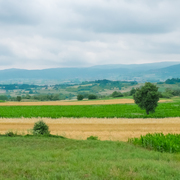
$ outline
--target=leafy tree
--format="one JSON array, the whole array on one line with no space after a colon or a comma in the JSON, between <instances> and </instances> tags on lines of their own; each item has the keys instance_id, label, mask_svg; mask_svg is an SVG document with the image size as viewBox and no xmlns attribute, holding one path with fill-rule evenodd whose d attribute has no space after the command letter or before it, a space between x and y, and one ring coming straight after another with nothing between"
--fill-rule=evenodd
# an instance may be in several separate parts
<instances>
[{"instance_id":1,"label":"leafy tree","mask_svg":"<svg viewBox=\"0 0 180 180\"><path fill-rule=\"evenodd\" d=\"M0 95L0 100L6 101L7 99L8 101L8 97L5 95Z\"/></svg>"},{"instance_id":2,"label":"leafy tree","mask_svg":"<svg viewBox=\"0 0 180 180\"><path fill-rule=\"evenodd\" d=\"M132 88L130 92L130 96L134 95L136 93L136 89Z\"/></svg>"},{"instance_id":3,"label":"leafy tree","mask_svg":"<svg viewBox=\"0 0 180 180\"><path fill-rule=\"evenodd\" d=\"M93 94L89 94L88 97L88 99L97 99L97 96Z\"/></svg>"},{"instance_id":4,"label":"leafy tree","mask_svg":"<svg viewBox=\"0 0 180 180\"><path fill-rule=\"evenodd\" d=\"M146 82L145 85L140 88L138 88L137 87L136 92L133 97L135 101L135 102L141 109L145 109L147 114L149 114L149 112L155 112L155 108L158 106L159 96L158 87L155 87L157 86L149 82Z\"/></svg>"},{"instance_id":5,"label":"leafy tree","mask_svg":"<svg viewBox=\"0 0 180 180\"><path fill-rule=\"evenodd\" d=\"M77 100L83 100L84 96L80 94L78 95L77 96Z\"/></svg>"},{"instance_id":6,"label":"leafy tree","mask_svg":"<svg viewBox=\"0 0 180 180\"><path fill-rule=\"evenodd\" d=\"M173 84L180 83L180 79L178 78L171 78L173 79L168 79L164 82L167 84Z\"/></svg>"},{"instance_id":7,"label":"leafy tree","mask_svg":"<svg viewBox=\"0 0 180 180\"><path fill-rule=\"evenodd\" d=\"M21 96L17 96L17 101L21 102L19 101L21 101Z\"/></svg>"},{"instance_id":8,"label":"leafy tree","mask_svg":"<svg viewBox=\"0 0 180 180\"><path fill-rule=\"evenodd\" d=\"M123 97L123 94L120 92L114 91L112 94L112 96L113 98L118 97Z\"/></svg>"},{"instance_id":9,"label":"leafy tree","mask_svg":"<svg viewBox=\"0 0 180 180\"><path fill-rule=\"evenodd\" d=\"M60 94L52 94L50 98L50 100L54 101L59 100L60 100L59 95Z\"/></svg>"}]
</instances>

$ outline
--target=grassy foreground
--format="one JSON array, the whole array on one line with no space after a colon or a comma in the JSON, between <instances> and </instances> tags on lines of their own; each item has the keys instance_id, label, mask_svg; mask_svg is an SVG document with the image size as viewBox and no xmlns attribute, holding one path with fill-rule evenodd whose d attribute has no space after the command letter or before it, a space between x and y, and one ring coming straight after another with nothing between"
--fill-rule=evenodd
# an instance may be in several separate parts
<instances>
[{"instance_id":1,"label":"grassy foreground","mask_svg":"<svg viewBox=\"0 0 180 180\"><path fill-rule=\"evenodd\" d=\"M81 141L66 139L42 137L5 137L1 136L0 139L0 179L16 179L21 180L25 179L36 180L41 180L71 179L75 180L82 179L91 179L95 180L104 179L134 179L132 180L146 179L167 180L180 179L180 154L174 154L162 153L145 150L123 142L101 141Z\"/></svg>"},{"instance_id":2,"label":"grassy foreground","mask_svg":"<svg viewBox=\"0 0 180 180\"><path fill-rule=\"evenodd\" d=\"M141 110L136 104L126 104L104 105L90 105L82 106L84 105L75 106L77 105L69 106L0 106L0 117L9 118L15 118L24 117L28 118L35 117L49 117L53 118L68 117L91 117L104 118L104 117L108 118L112 118L116 117L121 118L155 118L176 117L180 117L180 100L175 102L163 103L159 103L158 107L156 108L156 112L148 115L146 115L145 110Z\"/></svg>"}]
</instances>

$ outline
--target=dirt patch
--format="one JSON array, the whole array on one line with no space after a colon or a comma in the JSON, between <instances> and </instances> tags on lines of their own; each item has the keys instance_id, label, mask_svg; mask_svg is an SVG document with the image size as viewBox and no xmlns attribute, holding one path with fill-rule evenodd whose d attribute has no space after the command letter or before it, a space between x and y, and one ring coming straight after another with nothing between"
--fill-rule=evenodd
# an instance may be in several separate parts
<instances>
[{"instance_id":1,"label":"dirt patch","mask_svg":"<svg viewBox=\"0 0 180 180\"><path fill-rule=\"evenodd\" d=\"M152 119L141 119L135 118L137 119L113 118L114 119L106 118L65 118L56 119L44 118L28 118L12 119L0 118L0 133L3 134L9 130L16 131L20 133L27 133L27 129L32 129L35 122L42 119L49 125L51 133L65 136L69 138L76 139L85 139L91 135L97 136L102 140L115 140L126 141L130 138L135 137L140 137L140 135L144 135L148 133L162 132L166 134L167 133L180 133L180 118L174 118Z\"/></svg>"},{"instance_id":2,"label":"dirt patch","mask_svg":"<svg viewBox=\"0 0 180 180\"><path fill-rule=\"evenodd\" d=\"M134 103L134 100L132 99L111 99L109 100L101 100L85 101L76 101L78 100L74 101L51 101L35 102L8 102L0 103L0 106L34 106L51 105L97 105L114 104L130 104ZM161 100L158 102L165 102L170 100Z\"/></svg>"}]
</instances>

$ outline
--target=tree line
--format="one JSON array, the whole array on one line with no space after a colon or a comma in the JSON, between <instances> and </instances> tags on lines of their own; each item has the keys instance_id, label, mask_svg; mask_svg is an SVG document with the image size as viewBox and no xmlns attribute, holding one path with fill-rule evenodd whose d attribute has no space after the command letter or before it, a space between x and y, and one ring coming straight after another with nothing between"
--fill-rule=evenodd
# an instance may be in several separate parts
<instances>
[{"instance_id":1,"label":"tree line","mask_svg":"<svg viewBox=\"0 0 180 180\"><path fill-rule=\"evenodd\" d=\"M32 96L28 94L21 96L19 95L15 97L13 96L7 95L9 96L4 95L0 95L0 100L3 101L20 101L24 99L30 99L40 101L53 101L60 100L71 99L75 96L74 95L70 93L68 94L64 94L60 93L58 94L46 94L32 95Z\"/></svg>"}]
</instances>

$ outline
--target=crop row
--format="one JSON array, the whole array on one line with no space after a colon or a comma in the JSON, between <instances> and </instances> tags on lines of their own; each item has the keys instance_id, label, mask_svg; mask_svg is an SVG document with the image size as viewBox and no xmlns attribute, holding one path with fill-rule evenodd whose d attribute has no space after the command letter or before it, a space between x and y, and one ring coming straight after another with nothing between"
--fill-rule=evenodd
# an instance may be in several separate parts
<instances>
[{"instance_id":1,"label":"crop row","mask_svg":"<svg viewBox=\"0 0 180 180\"><path fill-rule=\"evenodd\" d=\"M177 103L160 103L157 108L155 113L150 114L146 115L145 111L140 109L136 104L126 104L104 105L90 105L82 106L84 105L74 106L76 105L70 106L0 106L0 117L9 118L15 118L24 117L28 118L33 117L49 117L53 118L68 117L78 117L76 118L83 117L89 117L105 118L103 117L112 118L116 117L121 118L154 118L175 117L180 117L180 102L175 102Z\"/></svg>"}]
</instances>

